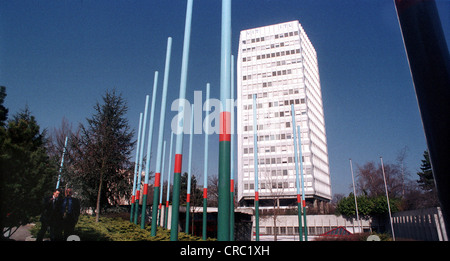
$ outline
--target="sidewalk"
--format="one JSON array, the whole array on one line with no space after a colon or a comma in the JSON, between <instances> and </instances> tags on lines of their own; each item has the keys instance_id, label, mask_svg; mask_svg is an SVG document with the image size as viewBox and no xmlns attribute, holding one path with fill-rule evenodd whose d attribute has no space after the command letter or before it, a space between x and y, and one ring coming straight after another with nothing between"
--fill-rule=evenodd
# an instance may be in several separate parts
<instances>
[{"instance_id":1,"label":"sidewalk","mask_svg":"<svg viewBox=\"0 0 450 261\"><path fill-rule=\"evenodd\" d=\"M29 230L36 224L27 224L27 225L19 227L17 230L13 235L11 235L10 239L12 239L16 241L36 241L36 238L32 237L32 236Z\"/></svg>"}]
</instances>

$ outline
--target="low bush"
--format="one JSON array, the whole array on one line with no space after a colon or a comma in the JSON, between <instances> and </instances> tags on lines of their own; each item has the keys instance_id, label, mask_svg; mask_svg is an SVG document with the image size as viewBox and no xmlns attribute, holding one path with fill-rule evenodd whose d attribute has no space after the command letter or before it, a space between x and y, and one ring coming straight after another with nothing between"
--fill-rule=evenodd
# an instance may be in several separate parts
<instances>
[{"instance_id":1,"label":"low bush","mask_svg":"<svg viewBox=\"0 0 450 261\"><path fill-rule=\"evenodd\" d=\"M147 225L145 229L141 229L139 225L132 223L127 220L120 217L100 217L99 222L95 222L95 217L87 215L81 215L75 229L74 234L78 235L82 241L170 241L170 231L160 227L158 227L156 236L152 238L150 225ZM193 236L180 232L178 239L180 241L198 241L203 240L199 237ZM30 231L35 237L40 228L40 222L36 222L36 226ZM212 238L207 240L213 240Z\"/></svg>"}]
</instances>

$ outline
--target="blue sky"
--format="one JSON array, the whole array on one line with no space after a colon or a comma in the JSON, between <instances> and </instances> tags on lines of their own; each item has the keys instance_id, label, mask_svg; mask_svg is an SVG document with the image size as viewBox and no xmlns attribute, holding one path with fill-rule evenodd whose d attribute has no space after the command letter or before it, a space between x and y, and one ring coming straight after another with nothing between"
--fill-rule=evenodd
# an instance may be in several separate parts
<instances>
[{"instance_id":1,"label":"blue sky","mask_svg":"<svg viewBox=\"0 0 450 261\"><path fill-rule=\"evenodd\" d=\"M131 126L137 130L139 115L144 109L145 95L151 95L154 71L159 71L159 96L162 88L167 37L173 38L167 107L165 138L169 144L170 122L177 113L170 110L170 103L178 98L179 90L186 1L180 0L151 1L147 0L109 1L91 0L65 1L0 1L0 84L7 87L6 105L11 116L28 105L42 127L50 130L61 125L63 117L76 126L94 113L93 107L107 89L115 88L122 93L129 105L128 118ZM299 20L317 51L325 117L333 193L349 194L351 182L349 158L353 160L354 168L369 161L378 162L381 155L385 163L395 163L398 152L407 146L406 166L415 180L426 145L422 125L401 34L392 0L301 0L234 0L232 8L232 52L237 56L239 32L246 29L294 20ZM204 90L207 82L211 83L211 98L219 98L220 60L221 0L195 0L194 3L186 98L192 102L194 91ZM194 144L201 144L194 147L194 171L203 181L203 135L194 135ZM450 0L436 0L448 43L450 38ZM210 174L217 174L218 135L210 137ZM156 151L160 104L157 98L153 147ZM183 171L187 170L187 155L189 136L184 137L184 152Z\"/></svg>"}]
</instances>

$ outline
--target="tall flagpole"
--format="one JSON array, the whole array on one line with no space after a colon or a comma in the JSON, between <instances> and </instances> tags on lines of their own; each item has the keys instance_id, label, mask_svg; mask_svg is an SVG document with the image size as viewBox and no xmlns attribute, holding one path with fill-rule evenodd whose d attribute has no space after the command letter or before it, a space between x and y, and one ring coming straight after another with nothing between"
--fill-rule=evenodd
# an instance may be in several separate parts
<instances>
[{"instance_id":1,"label":"tall flagpole","mask_svg":"<svg viewBox=\"0 0 450 261\"><path fill-rule=\"evenodd\" d=\"M352 160L350 159L349 158L350 163L350 167L352 176L353 188L355 204L357 220L358 223L360 228L360 233L364 232L362 230L362 228L361 223L359 218L359 214L357 202L356 191L354 177L352 164Z\"/></svg>"},{"instance_id":2,"label":"tall flagpole","mask_svg":"<svg viewBox=\"0 0 450 261\"><path fill-rule=\"evenodd\" d=\"M206 123L204 127L205 131L204 144L204 170L203 193L203 221L202 232L203 240L207 240L207 194L208 172L208 155L209 121L209 116L207 112L210 110L209 104L210 105L209 99L210 97L210 85L211 84L207 83L206 88L206 102L205 106L206 106L205 110L206 112L205 119L205 123Z\"/></svg>"},{"instance_id":3,"label":"tall flagpole","mask_svg":"<svg viewBox=\"0 0 450 261\"><path fill-rule=\"evenodd\" d=\"M167 230L168 224L168 212L170 199L170 195L171 177L172 170L173 146L173 140L174 134L175 133L171 132L170 144L169 153L169 163L168 168L169 166L168 173L167 185L166 204L164 218L164 228L166 228Z\"/></svg>"},{"instance_id":4,"label":"tall flagpole","mask_svg":"<svg viewBox=\"0 0 450 261\"><path fill-rule=\"evenodd\" d=\"M299 159L301 162L301 157L300 155L300 160L298 156L297 141L296 126L295 115L294 104L291 104L292 124L293 130L294 150L294 157L295 163L296 177L297 197L298 213L299 233L299 237L300 241L303 241L302 218L301 220L302 207L301 203L300 186L299 169L298 164L299 166Z\"/></svg>"},{"instance_id":5,"label":"tall flagpole","mask_svg":"<svg viewBox=\"0 0 450 261\"><path fill-rule=\"evenodd\" d=\"M384 166L383 161L381 156L380 158L384 182L386 195L388 208L389 214L389 216L391 228L393 239L394 242L395 240L395 235L393 225L391 211L389 200L387 185L386 180L384 168Z\"/></svg>"},{"instance_id":6,"label":"tall flagpole","mask_svg":"<svg viewBox=\"0 0 450 261\"><path fill-rule=\"evenodd\" d=\"M145 173L145 177L144 181L142 206L141 221L141 229L145 228L146 211L147 201L147 194L149 178L150 159L152 143L153 132L154 116L155 106L157 87L158 75L158 71L155 71L154 78L153 91L152 95L151 110L149 130L147 145Z\"/></svg>"},{"instance_id":7,"label":"tall flagpole","mask_svg":"<svg viewBox=\"0 0 450 261\"><path fill-rule=\"evenodd\" d=\"M192 105L191 110L190 131L189 148L189 152L188 173L187 187L186 204L186 216L185 233L189 235L189 225L190 205L191 184L192 168L192 153L194 130L194 105Z\"/></svg>"},{"instance_id":8,"label":"tall flagpole","mask_svg":"<svg viewBox=\"0 0 450 261\"><path fill-rule=\"evenodd\" d=\"M174 181L173 190L171 228L171 232L170 241L178 241L178 231L179 215L181 178L182 160L183 136L184 119L182 119L177 126L176 141L176 145L174 169ZM179 100L184 102L186 94L187 72L188 66L189 52L191 28L193 0L188 0L187 5L185 27L183 49L182 62L180 86L179 95ZM179 113L179 116L183 117L181 113ZM181 104L179 109L181 111ZM183 108L184 111L187 108Z\"/></svg>"},{"instance_id":9,"label":"tall flagpole","mask_svg":"<svg viewBox=\"0 0 450 261\"><path fill-rule=\"evenodd\" d=\"M221 40L221 63L220 86L220 98L221 104L219 136L219 188L218 211L218 225L217 236L219 241L229 241L230 237L230 126L230 106L229 102L230 94L230 76L231 67L230 63L231 57L231 0L222 0Z\"/></svg>"},{"instance_id":10,"label":"tall flagpole","mask_svg":"<svg viewBox=\"0 0 450 261\"><path fill-rule=\"evenodd\" d=\"M230 157L231 158L230 163L230 241L234 241L234 225L235 221L234 216L234 193L235 195L234 188L234 156L235 140L235 136L234 119L235 115L234 110L235 112L234 99L234 57L232 54L231 59L231 84L230 92L232 104L231 105L231 135L230 140L231 144Z\"/></svg>"},{"instance_id":11,"label":"tall flagpole","mask_svg":"<svg viewBox=\"0 0 450 261\"><path fill-rule=\"evenodd\" d=\"M164 130L166 110L166 106L168 83L170 64L171 50L172 42L172 38L168 37L167 41L167 45L165 67L162 95L160 114L160 120L158 138L158 142L156 156L156 166L155 170L154 191L153 202L152 213L151 236L156 236L156 232L157 228L156 224L157 220L157 212L158 198L160 187L160 176L161 170L162 152L162 148L164 137Z\"/></svg>"},{"instance_id":12,"label":"tall flagpole","mask_svg":"<svg viewBox=\"0 0 450 261\"><path fill-rule=\"evenodd\" d=\"M130 222L133 222L134 218L134 213L135 213L134 209L135 205L136 185L138 168L139 162L139 154L141 143L140 144L141 133L142 127L143 113L140 113L139 125L137 142L136 149L135 169L134 172L133 185L132 192L131 203L130 218Z\"/></svg>"},{"instance_id":13,"label":"tall flagpole","mask_svg":"<svg viewBox=\"0 0 450 261\"><path fill-rule=\"evenodd\" d=\"M258 178L258 156L257 135L257 125L256 104L256 94L253 94L253 121L254 143L254 179L255 185L254 183L255 193L255 198L254 202L255 206L255 217L256 237L256 241L259 241L259 199Z\"/></svg>"},{"instance_id":14,"label":"tall flagpole","mask_svg":"<svg viewBox=\"0 0 450 261\"><path fill-rule=\"evenodd\" d=\"M302 199L303 217L304 231L305 241L308 241L308 231L307 227L306 210L305 192L304 179L303 162L302 158L301 139L300 125L297 126L297 127L299 135L298 136L299 147L300 167L301 178L302 194Z\"/></svg>"},{"instance_id":15,"label":"tall flagpole","mask_svg":"<svg viewBox=\"0 0 450 261\"><path fill-rule=\"evenodd\" d=\"M159 198L159 202L158 209L159 216L158 221L159 219L158 226L161 226L161 219L162 203L163 189L162 189L164 178L165 167L166 151L166 140L164 140L163 148L162 167L160 182L161 186Z\"/></svg>"},{"instance_id":16,"label":"tall flagpole","mask_svg":"<svg viewBox=\"0 0 450 261\"><path fill-rule=\"evenodd\" d=\"M135 204L135 208L134 223L137 224L138 222L139 207L140 195L141 182L142 176L143 150L145 143L146 122L147 118L148 108L149 99L149 95L146 95L146 99L145 106L143 121L142 132L141 142L139 156L139 167L137 175L136 191Z\"/></svg>"},{"instance_id":17,"label":"tall flagpole","mask_svg":"<svg viewBox=\"0 0 450 261\"><path fill-rule=\"evenodd\" d=\"M62 155L61 160L60 166L59 173L56 186L56 189L58 189L60 185L61 175L63 167L65 152L66 154L66 150L68 139L67 135L65 139L65 144L64 146Z\"/></svg>"}]
</instances>

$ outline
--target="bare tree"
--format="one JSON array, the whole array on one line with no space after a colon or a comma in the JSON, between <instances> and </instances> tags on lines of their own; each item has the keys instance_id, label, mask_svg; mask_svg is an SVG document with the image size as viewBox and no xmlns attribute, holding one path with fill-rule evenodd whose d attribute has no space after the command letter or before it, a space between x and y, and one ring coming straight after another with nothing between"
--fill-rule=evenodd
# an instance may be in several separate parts
<instances>
[{"instance_id":1,"label":"bare tree","mask_svg":"<svg viewBox=\"0 0 450 261\"><path fill-rule=\"evenodd\" d=\"M362 166L357 165L357 180L356 185L358 194L363 194L372 197L376 197L385 194L385 190L381 165L379 162L377 165L373 162L368 162ZM390 196L395 197L401 197L402 193L402 183L401 170L399 166L395 164L384 164L384 166L386 177L386 182Z\"/></svg>"},{"instance_id":2,"label":"bare tree","mask_svg":"<svg viewBox=\"0 0 450 261\"><path fill-rule=\"evenodd\" d=\"M280 207L279 203L281 198L284 193L284 189L288 183L287 179L279 176L273 175L269 172L265 172L264 177L265 178L260 181L262 189L268 190L268 195L270 195L270 201L268 201L272 203L272 210L261 213L261 219L266 220L272 218L273 222L273 227L274 241L277 241L278 231L277 221L279 216L284 212ZM262 197L267 193L261 193Z\"/></svg>"}]
</instances>

